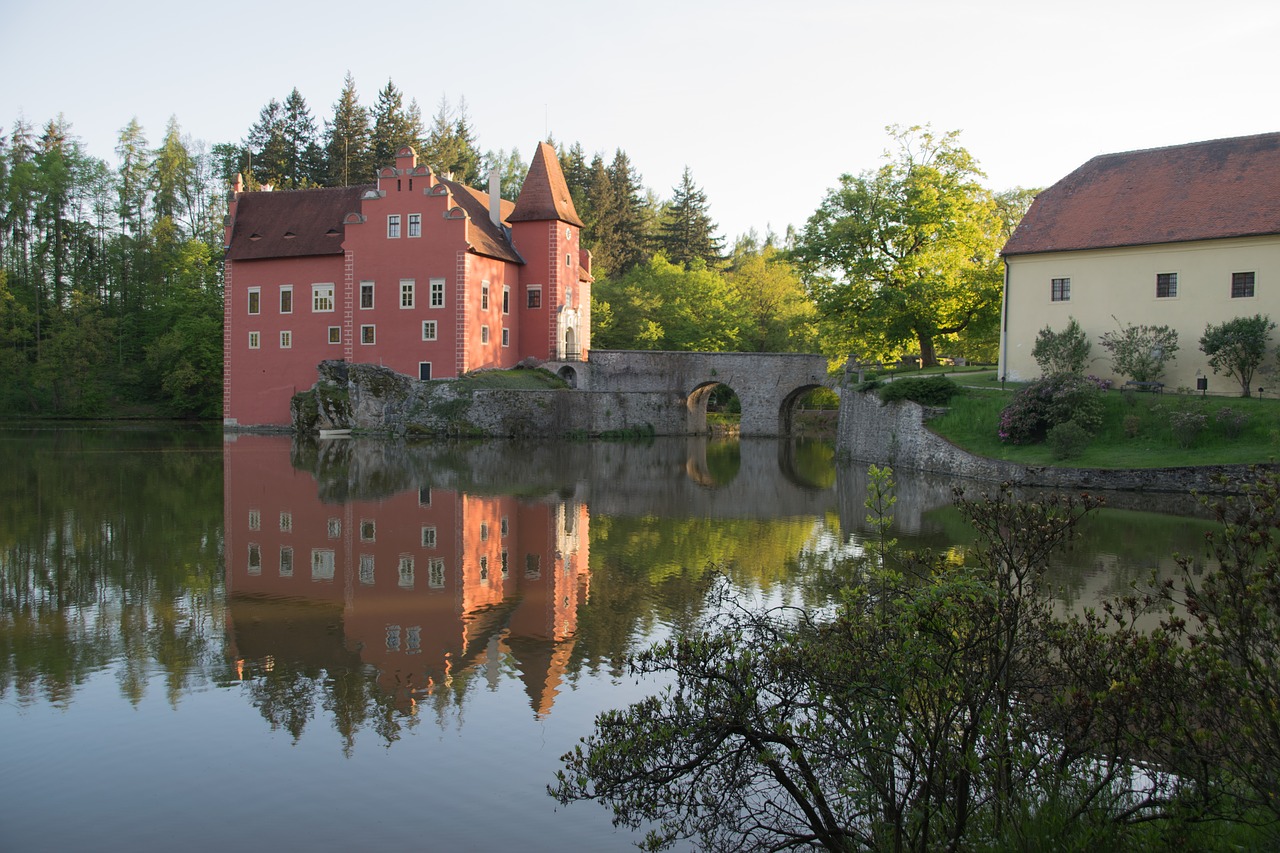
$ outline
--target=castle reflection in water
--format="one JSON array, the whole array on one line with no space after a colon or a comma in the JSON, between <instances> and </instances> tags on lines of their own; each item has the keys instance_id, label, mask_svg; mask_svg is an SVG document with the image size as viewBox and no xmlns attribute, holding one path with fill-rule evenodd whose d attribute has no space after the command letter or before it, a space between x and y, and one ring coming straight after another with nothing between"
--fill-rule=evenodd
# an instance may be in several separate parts
<instances>
[{"instance_id":1,"label":"castle reflection in water","mask_svg":"<svg viewBox=\"0 0 1280 853\"><path fill-rule=\"evenodd\" d=\"M463 671L499 657L514 661L535 715L548 715L566 671L577 627L577 610L589 595L589 512L585 503L553 492L536 498L468 493L456 488L440 488L410 475L376 495L347 494L343 500L330 499L314 472L301 469L287 437L240 436L226 444L224 458L226 577L229 653L242 675L246 666L269 667L278 659L323 669L361 664L376 668L378 688L403 712L413 713L417 703L448 686Z\"/></svg>"}]
</instances>

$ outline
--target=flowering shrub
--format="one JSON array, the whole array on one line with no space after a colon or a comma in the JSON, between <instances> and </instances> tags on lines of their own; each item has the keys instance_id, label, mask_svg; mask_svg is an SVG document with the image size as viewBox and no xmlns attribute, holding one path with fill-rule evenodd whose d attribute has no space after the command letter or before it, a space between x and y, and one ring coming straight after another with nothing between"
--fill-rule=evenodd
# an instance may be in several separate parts
<instances>
[{"instance_id":1,"label":"flowering shrub","mask_svg":"<svg viewBox=\"0 0 1280 853\"><path fill-rule=\"evenodd\" d=\"M1101 427L1103 415L1101 392L1095 383L1077 375L1061 373L1038 380L1021 389L1002 411L999 430L1000 440L1014 444L1028 444L1043 441L1049 430L1059 424L1074 421L1087 433L1095 433Z\"/></svg>"},{"instance_id":2,"label":"flowering shrub","mask_svg":"<svg viewBox=\"0 0 1280 853\"><path fill-rule=\"evenodd\" d=\"M1189 448L1196 440L1206 427L1208 423L1208 416L1199 412L1186 410L1188 411L1175 411L1170 414L1170 423L1174 439L1183 448Z\"/></svg>"},{"instance_id":3,"label":"flowering shrub","mask_svg":"<svg viewBox=\"0 0 1280 853\"><path fill-rule=\"evenodd\" d=\"M1103 379L1092 374L1086 376L1086 380L1092 383L1101 391L1107 391L1111 389L1113 382L1109 379Z\"/></svg>"},{"instance_id":4,"label":"flowering shrub","mask_svg":"<svg viewBox=\"0 0 1280 853\"><path fill-rule=\"evenodd\" d=\"M1249 418L1248 414L1231 407L1223 407L1215 414L1215 420L1226 438L1235 438L1239 436Z\"/></svg>"}]
</instances>

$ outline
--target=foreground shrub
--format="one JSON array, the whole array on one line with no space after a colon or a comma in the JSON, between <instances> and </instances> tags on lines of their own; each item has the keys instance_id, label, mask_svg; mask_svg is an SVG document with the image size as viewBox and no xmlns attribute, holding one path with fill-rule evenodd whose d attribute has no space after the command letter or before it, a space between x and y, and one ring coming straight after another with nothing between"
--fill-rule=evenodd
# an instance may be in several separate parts
<instances>
[{"instance_id":1,"label":"foreground shrub","mask_svg":"<svg viewBox=\"0 0 1280 853\"><path fill-rule=\"evenodd\" d=\"M1100 391L1097 385L1080 376L1069 374L1055 374L1032 383L1020 390L1001 413L999 433L1001 440L1014 444L1027 444L1043 441L1052 427L1074 420L1087 433L1094 433L1101 427L1103 416L1103 405Z\"/></svg>"},{"instance_id":2,"label":"foreground shrub","mask_svg":"<svg viewBox=\"0 0 1280 853\"><path fill-rule=\"evenodd\" d=\"M878 390L878 394L883 404L900 400L909 400L925 406L944 406L957 394L961 392L961 388L945 376L936 375L924 377L900 380L882 385Z\"/></svg>"}]
</instances>

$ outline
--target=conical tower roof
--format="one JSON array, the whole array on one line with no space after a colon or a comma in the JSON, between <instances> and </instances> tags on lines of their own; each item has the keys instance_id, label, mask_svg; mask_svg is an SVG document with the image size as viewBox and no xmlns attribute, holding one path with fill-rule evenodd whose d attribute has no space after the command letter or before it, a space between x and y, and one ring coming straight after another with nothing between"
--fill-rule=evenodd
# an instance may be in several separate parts
<instances>
[{"instance_id":1,"label":"conical tower roof","mask_svg":"<svg viewBox=\"0 0 1280 853\"><path fill-rule=\"evenodd\" d=\"M508 222L558 220L580 227L584 226L576 212L564 175L553 147L544 141L538 145L513 211L508 218Z\"/></svg>"}]
</instances>

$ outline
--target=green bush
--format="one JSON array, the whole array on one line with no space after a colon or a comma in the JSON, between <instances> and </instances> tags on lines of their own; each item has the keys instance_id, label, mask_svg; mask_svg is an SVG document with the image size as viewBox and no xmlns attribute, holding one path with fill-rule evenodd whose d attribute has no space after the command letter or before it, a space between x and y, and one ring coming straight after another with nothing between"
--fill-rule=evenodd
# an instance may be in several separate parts
<instances>
[{"instance_id":1,"label":"green bush","mask_svg":"<svg viewBox=\"0 0 1280 853\"><path fill-rule=\"evenodd\" d=\"M1089 361L1091 344L1082 328L1074 318L1070 318L1066 327L1060 332L1055 332L1047 325L1038 334L1031 354L1045 376L1061 373L1082 374Z\"/></svg>"},{"instance_id":2,"label":"green bush","mask_svg":"<svg viewBox=\"0 0 1280 853\"><path fill-rule=\"evenodd\" d=\"M1234 439L1240 436L1249 418L1248 414L1231 407L1222 407L1215 415L1215 419L1224 436L1230 439Z\"/></svg>"},{"instance_id":3,"label":"green bush","mask_svg":"<svg viewBox=\"0 0 1280 853\"><path fill-rule=\"evenodd\" d=\"M925 406L944 406L956 395L961 392L960 386L940 374L925 377L901 380L883 385L877 390L882 403L886 403L902 400L909 400Z\"/></svg>"},{"instance_id":4,"label":"green bush","mask_svg":"<svg viewBox=\"0 0 1280 853\"><path fill-rule=\"evenodd\" d=\"M1188 410L1173 411L1170 415L1170 424L1175 441L1184 449L1192 446L1208 424L1208 416L1200 412Z\"/></svg>"},{"instance_id":5,"label":"green bush","mask_svg":"<svg viewBox=\"0 0 1280 853\"><path fill-rule=\"evenodd\" d=\"M1055 458L1061 460L1079 457L1088 445L1090 441L1090 433L1076 421L1072 420L1053 426L1047 433L1047 439Z\"/></svg>"}]
</instances>

